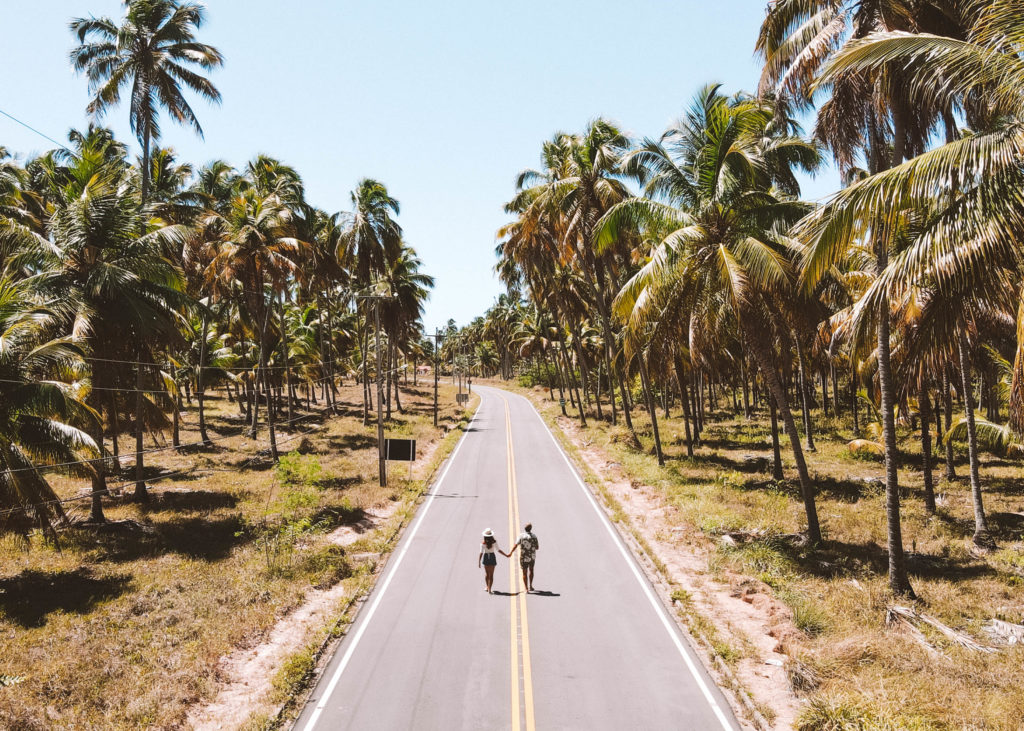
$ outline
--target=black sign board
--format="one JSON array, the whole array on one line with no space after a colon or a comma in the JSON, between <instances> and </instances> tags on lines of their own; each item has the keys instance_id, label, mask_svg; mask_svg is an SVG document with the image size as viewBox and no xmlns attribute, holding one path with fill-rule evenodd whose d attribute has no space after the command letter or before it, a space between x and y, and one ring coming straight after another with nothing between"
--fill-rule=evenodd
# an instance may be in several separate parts
<instances>
[{"instance_id":1,"label":"black sign board","mask_svg":"<svg viewBox=\"0 0 1024 731\"><path fill-rule=\"evenodd\" d=\"M460 393L456 395L457 401L460 404L467 403L469 399L469 393Z\"/></svg>"},{"instance_id":2,"label":"black sign board","mask_svg":"<svg viewBox=\"0 0 1024 731\"><path fill-rule=\"evenodd\" d=\"M385 456L386 460L395 461L415 461L416 447L416 440L408 439L397 439L387 438L385 441Z\"/></svg>"}]
</instances>

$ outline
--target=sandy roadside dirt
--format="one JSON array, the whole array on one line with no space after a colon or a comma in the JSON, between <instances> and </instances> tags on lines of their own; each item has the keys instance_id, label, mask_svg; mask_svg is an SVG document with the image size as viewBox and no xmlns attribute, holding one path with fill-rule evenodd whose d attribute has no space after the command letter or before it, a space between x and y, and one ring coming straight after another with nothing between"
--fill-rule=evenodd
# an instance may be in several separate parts
<instances>
[{"instance_id":1,"label":"sandy roadside dirt","mask_svg":"<svg viewBox=\"0 0 1024 731\"><path fill-rule=\"evenodd\" d=\"M620 505L631 525L647 543L666 568L668 581L685 590L693 600L690 610L706 619L731 646L744 650L743 657L732 665L733 673L758 706L771 708L775 715L771 729L791 729L800 709L800 701L792 691L785 668L787 657L783 652L787 638L798 635L790 609L772 596L767 586L752 578L726 572L713 579L708 573L708 559L715 546L699 530L679 525L668 519L676 508L666 505L654 489L631 479L618 463L584 437L576 421L559 416L558 425L575 446L591 471L602 478L606 488ZM705 657L706 664L714 670L714 665Z\"/></svg>"},{"instance_id":2,"label":"sandy roadside dirt","mask_svg":"<svg viewBox=\"0 0 1024 731\"><path fill-rule=\"evenodd\" d=\"M280 705L271 701L273 681L279 669L287 658L311 641L313 635L336 618L351 601L350 586L344 581L326 589L311 589L298 607L279 619L271 630L256 644L251 647L238 649L221 659L218 666L219 690L211 701L195 708L188 715L187 726L196 731L222 731L238 728L255 714L275 715ZM344 547L385 526L400 506L401 502L384 502L365 512L361 520L353 524L340 526L321 539ZM444 439L435 439L419 452L414 474L418 477L432 477L425 472L432 467L432 459ZM360 559L381 558L376 555L360 555ZM396 535L389 548L398 541Z\"/></svg>"}]
</instances>

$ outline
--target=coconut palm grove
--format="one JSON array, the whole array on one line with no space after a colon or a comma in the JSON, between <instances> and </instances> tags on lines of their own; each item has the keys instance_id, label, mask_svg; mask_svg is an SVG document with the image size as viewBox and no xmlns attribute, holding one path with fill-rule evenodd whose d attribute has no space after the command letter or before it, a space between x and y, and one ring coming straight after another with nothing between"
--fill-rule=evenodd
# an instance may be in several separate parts
<instances>
[{"instance_id":1,"label":"coconut palm grove","mask_svg":"<svg viewBox=\"0 0 1024 731\"><path fill-rule=\"evenodd\" d=\"M0 728L288 728L329 638L343 634L354 601L283 649L266 677L266 692L240 715L216 717L225 656L260 643L309 598L337 587L362 597L473 410L455 396L486 383L529 396L596 484L607 477L642 491L660 523L606 503L621 532L635 534L670 587L672 607L740 696L741 722L760 729L1024 729L1024 80L1024 0L776 0L742 9L764 15L757 37L734 39L762 68L756 89L726 88L709 77L666 129L637 134L602 116L536 141L537 157L510 171L504 225L489 242L504 294L470 323L428 332L422 313L435 281L400 224L401 206L384 181L366 178L332 211L308 203L301 171L270 155L196 163L162 145L162 131L180 125L201 136L226 53L203 42L208 9L187 0L124 0L122 17L93 17L85 0L80 18L67 18L69 65L90 92L90 124L34 158L0 146ZM378 485L377 422L389 435L416 438L436 462ZM715 609L730 598L765 621L766 646L784 658L777 678L755 684L761 646ZM803 197L800 184L829 166L839 171L841 188L816 201ZM699 556L700 592L671 578L673 550ZM103 122L127 117L136 140L120 140ZM368 519L374 530L340 540L351 525Z\"/></svg>"}]
</instances>

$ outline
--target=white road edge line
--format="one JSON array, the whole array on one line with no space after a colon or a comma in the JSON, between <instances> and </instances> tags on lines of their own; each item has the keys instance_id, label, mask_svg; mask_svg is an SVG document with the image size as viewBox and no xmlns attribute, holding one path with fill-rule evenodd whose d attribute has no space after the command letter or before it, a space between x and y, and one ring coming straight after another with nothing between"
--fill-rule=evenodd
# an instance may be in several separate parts
<instances>
[{"instance_id":1,"label":"white road edge line","mask_svg":"<svg viewBox=\"0 0 1024 731\"><path fill-rule=\"evenodd\" d=\"M388 574L376 592L373 602L354 633L337 669L329 682L305 727L305 731L312 731L325 708L352 656L376 611L430 507L438 490L445 479L480 410L483 400L481 396L481 401L466 429L452 453L449 457L444 471L427 494L427 498L407 536L403 536L403 547L389 570Z\"/></svg>"},{"instance_id":2,"label":"white road edge line","mask_svg":"<svg viewBox=\"0 0 1024 731\"><path fill-rule=\"evenodd\" d=\"M526 398L509 392L528 403L563 458L580 487L599 516L644 592L683 659L721 725L727 731L734 731L735 727L731 724L684 646L677 629L667 615L664 605L657 599L650 584L645 578L632 558L610 520L580 476L577 470L532 402Z\"/></svg>"}]
</instances>

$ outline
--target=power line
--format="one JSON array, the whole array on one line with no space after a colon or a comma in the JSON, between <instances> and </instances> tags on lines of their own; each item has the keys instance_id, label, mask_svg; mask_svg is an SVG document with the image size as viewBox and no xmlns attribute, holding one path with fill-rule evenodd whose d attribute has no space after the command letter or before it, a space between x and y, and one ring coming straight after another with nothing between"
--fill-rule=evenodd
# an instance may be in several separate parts
<instances>
[{"instance_id":1,"label":"power line","mask_svg":"<svg viewBox=\"0 0 1024 731\"><path fill-rule=\"evenodd\" d=\"M77 159L80 159L79 155L66 146L65 144L61 143L23 121L15 117L2 109L0 109L0 114L10 119L16 123L45 139L71 154Z\"/></svg>"}]
</instances>

